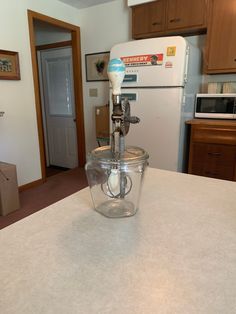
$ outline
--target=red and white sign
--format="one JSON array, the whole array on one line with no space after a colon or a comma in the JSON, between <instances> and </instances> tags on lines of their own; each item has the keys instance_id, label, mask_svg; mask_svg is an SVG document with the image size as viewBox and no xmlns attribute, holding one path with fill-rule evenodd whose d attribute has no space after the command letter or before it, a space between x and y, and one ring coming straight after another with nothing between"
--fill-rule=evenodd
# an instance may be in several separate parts
<instances>
[{"instance_id":1,"label":"red and white sign","mask_svg":"<svg viewBox=\"0 0 236 314\"><path fill-rule=\"evenodd\" d=\"M127 67L136 66L147 66L162 65L163 63L163 54L149 54L147 55L141 55L131 56L121 57L122 60Z\"/></svg>"}]
</instances>

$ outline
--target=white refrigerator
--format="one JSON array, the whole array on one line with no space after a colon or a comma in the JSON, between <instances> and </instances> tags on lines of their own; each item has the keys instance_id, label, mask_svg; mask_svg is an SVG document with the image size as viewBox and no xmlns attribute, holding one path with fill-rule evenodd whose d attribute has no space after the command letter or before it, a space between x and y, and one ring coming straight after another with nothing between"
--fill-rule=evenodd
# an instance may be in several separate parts
<instances>
[{"instance_id":1,"label":"white refrigerator","mask_svg":"<svg viewBox=\"0 0 236 314\"><path fill-rule=\"evenodd\" d=\"M132 41L115 45L111 50L110 58L121 58L124 62L126 66L126 72L124 81L122 85L122 95L130 100L131 114L140 118L140 124L130 125L130 130L126 137L126 145L138 146L143 148L150 154L149 163L151 167L175 171L184 171L186 166L186 132L185 121L193 117L195 94L199 92L201 81L201 54L199 49L191 45L182 37L178 36L174 36Z\"/></svg>"}]
</instances>

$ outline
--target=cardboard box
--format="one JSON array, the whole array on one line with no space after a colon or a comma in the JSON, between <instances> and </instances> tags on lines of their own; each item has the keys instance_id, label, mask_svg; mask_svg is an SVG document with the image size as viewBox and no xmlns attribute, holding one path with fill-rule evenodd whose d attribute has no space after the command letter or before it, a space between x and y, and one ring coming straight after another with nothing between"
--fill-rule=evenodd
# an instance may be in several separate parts
<instances>
[{"instance_id":1,"label":"cardboard box","mask_svg":"<svg viewBox=\"0 0 236 314\"><path fill-rule=\"evenodd\" d=\"M16 210L20 208L19 196L18 185L17 181L16 166L12 164L9 164L4 162L0 162L0 215L4 216L11 212Z\"/></svg>"},{"instance_id":2,"label":"cardboard box","mask_svg":"<svg viewBox=\"0 0 236 314\"><path fill-rule=\"evenodd\" d=\"M95 108L95 112L96 130L96 137L99 138L109 138L110 135L109 124L110 119L109 114L109 105L105 105L103 106L96 106Z\"/></svg>"}]
</instances>

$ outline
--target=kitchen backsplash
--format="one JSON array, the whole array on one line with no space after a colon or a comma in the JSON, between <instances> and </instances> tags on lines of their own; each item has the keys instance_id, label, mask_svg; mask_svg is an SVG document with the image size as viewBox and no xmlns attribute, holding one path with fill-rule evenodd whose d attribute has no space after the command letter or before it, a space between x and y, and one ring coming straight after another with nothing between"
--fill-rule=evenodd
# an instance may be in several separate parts
<instances>
[{"instance_id":1,"label":"kitchen backsplash","mask_svg":"<svg viewBox=\"0 0 236 314\"><path fill-rule=\"evenodd\" d=\"M207 92L210 93L236 93L236 82L209 82L207 86Z\"/></svg>"}]
</instances>

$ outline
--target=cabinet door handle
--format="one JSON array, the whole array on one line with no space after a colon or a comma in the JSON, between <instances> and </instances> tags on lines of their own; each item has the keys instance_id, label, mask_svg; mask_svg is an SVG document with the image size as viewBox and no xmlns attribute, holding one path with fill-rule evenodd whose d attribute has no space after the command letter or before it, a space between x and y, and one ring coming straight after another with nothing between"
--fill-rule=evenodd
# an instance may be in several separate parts
<instances>
[{"instance_id":1,"label":"cabinet door handle","mask_svg":"<svg viewBox=\"0 0 236 314\"><path fill-rule=\"evenodd\" d=\"M223 155L219 152L208 152L208 155L213 156L220 156Z\"/></svg>"},{"instance_id":2,"label":"cabinet door handle","mask_svg":"<svg viewBox=\"0 0 236 314\"><path fill-rule=\"evenodd\" d=\"M161 25L163 23L159 22L154 22L153 21L152 26Z\"/></svg>"},{"instance_id":3,"label":"cabinet door handle","mask_svg":"<svg viewBox=\"0 0 236 314\"><path fill-rule=\"evenodd\" d=\"M175 18L168 21L171 23L181 22L180 21L182 20L179 18Z\"/></svg>"}]
</instances>

